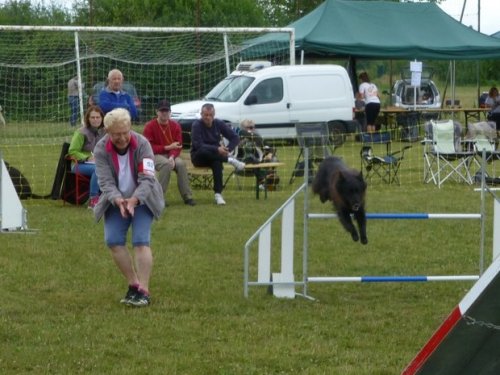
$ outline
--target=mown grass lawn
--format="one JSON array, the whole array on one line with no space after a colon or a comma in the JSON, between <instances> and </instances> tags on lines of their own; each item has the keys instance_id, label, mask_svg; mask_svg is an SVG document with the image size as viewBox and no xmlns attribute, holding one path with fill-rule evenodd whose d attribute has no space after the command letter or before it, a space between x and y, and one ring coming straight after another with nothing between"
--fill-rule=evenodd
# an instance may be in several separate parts
<instances>
[{"instance_id":1,"label":"mown grass lawn","mask_svg":"<svg viewBox=\"0 0 500 375\"><path fill-rule=\"evenodd\" d=\"M244 374L301 374L380 375L400 373L470 288L474 282L347 284L310 284L308 292L316 301L304 299L280 300L268 295L266 287L251 287L248 299L243 297L243 247L248 238L303 183L300 178L288 184L299 151L297 145L278 148L278 156L286 165L279 170L280 189L269 193L268 199L255 200L252 177L241 178L239 190L236 179L231 179L224 194L228 206L218 207L213 204L213 193L208 190L195 190L196 207L187 207L181 202L173 179L167 198L170 204L160 221L154 224L152 245L155 261L151 287L153 305L144 309L130 309L118 304L127 289L103 243L102 223L95 223L89 210L50 200L23 200L32 234L0 234L0 283L3 293L0 308L0 373L5 374ZM309 276L420 275L479 274L481 229L478 220L373 220L368 223L369 245L354 244L336 220L316 220L309 223ZM400 172L401 185L387 185L375 180L370 182L367 194L367 212L479 213L481 195L470 186L449 182L441 188L422 183L423 169L422 144L415 142L405 156ZM25 173L35 193L46 194L50 192L61 143L72 134L61 125L46 124L2 128L0 147L3 157ZM360 144L348 135L346 144L334 151L355 169L360 167ZM295 265L297 279L301 278L302 210L303 196L297 198L295 238L297 259ZM491 262L492 234L492 197L486 197L485 266ZM332 208L309 196L310 212L330 213ZM279 229L277 225L273 233L273 249L279 250ZM253 247L251 263L252 277L256 277L256 251ZM273 252L273 263L276 267L280 254ZM393 142L393 150L406 144ZM487 166L493 173L496 165Z\"/></svg>"},{"instance_id":2,"label":"mown grass lawn","mask_svg":"<svg viewBox=\"0 0 500 375\"><path fill-rule=\"evenodd\" d=\"M266 288L251 287L249 298L243 298L243 245L250 236L290 194L288 188L270 193L267 200L255 200L251 185L241 191L229 186L225 194L228 206L215 207L211 191L196 190L197 207L184 207L173 188L171 203L161 220L155 223L153 233L155 263L152 281L153 304L145 309L128 309L117 303L127 289L104 246L102 224L93 223L91 212L82 207L64 206L61 201L26 201L30 225L36 234L1 234L0 277L4 297L0 312L0 368L4 374L39 373L75 373L240 374L397 374L404 368L471 286L472 282L363 284L310 284L309 293L317 299L278 300L267 294ZM335 220L319 220L310 224L310 274L335 276L441 274L477 274L479 267L480 226L478 222L450 220L394 221L369 221L369 245L354 244ZM479 212L479 195L468 186L451 184L442 189L418 184L409 187L374 185L368 190L368 211L373 212ZM311 212L330 212L330 207L311 197ZM487 249L491 249L491 222L487 231ZM300 248L302 232L298 229L295 241ZM297 226L301 226L299 197Z\"/></svg>"}]
</instances>

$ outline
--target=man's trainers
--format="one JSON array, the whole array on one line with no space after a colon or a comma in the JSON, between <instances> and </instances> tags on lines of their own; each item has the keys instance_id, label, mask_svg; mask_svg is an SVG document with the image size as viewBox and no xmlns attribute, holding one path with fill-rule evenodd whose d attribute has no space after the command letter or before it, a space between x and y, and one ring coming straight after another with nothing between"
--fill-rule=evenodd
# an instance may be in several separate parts
<instances>
[{"instance_id":1,"label":"man's trainers","mask_svg":"<svg viewBox=\"0 0 500 375\"><path fill-rule=\"evenodd\" d=\"M245 167L245 163L238 160L234 158L230 157L228 159L228 163L232 165L235 169L237 171L242 171Z\"/></svg>"},{"instance_id":2,"label":"man's trainers","mask_svg":"<svg viewBox=\"0 0 500 375\"><path fill-rule=\"evenodd\" d=\"M128 301L127 305L137 307L144 307L149 305L150 303L150 296L138 290L133 297L129 300Z\"/></svg>"},{"instance_id":3,"label":"man's trainers","mask_svg":"<svg viewBox=\"0 0 500 375\"><path fill-rule=\"evenodd\" d=\"M88 207L89 209L93 209L97 204L99 200L99 196L90 197L90 198L88 202Z\"/></svg>"},{"instance_id":4,"label":"man's trainers","mask_svg":"<svg viewBox=\"0 0 500 375\"><path fill-rule=\"evenodd\" d=\"M221 194L217 193L215 195L215 203L218 205L225 205L226 203Z\"/></svg>"},{"instance_id":5,"label":"man's trainers","mask_svg":"<svg viewBox=\"0 0 500 375\"><path fill-rule=\"evenodd\" d=\"M125 304L129 304L129 301L132 300L139 291L137 286L129 286L129 288L125 296L125 297L120 300L120 303Z\"/></svg>"}]
</instances>

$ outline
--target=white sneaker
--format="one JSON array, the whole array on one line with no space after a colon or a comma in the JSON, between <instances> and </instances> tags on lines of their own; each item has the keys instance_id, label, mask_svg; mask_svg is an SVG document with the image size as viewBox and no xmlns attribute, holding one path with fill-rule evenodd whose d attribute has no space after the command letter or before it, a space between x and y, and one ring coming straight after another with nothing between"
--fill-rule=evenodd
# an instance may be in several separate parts
<instances>
[{"instance_id":1,"label":"white sneaker","mask_svg":"<svg viewBox=\"0 0 500 375\"><path fill-rule=\"evenodd\" d=\"M225 205L226 203L221 194L217 193L215 195L215 203L218 205Z\"/></svg>"},{"instance_id":2,"label":"white sneaker","mask_svg":"<svg viewBox=\"0 0 500 375\"><path fill-rule=\"evenodd\" d=\"M245 167L245 163L238 160L234 158L230 157L228 159L228 163L232 165L235 169L237 171L242 171Z\"/></svg>"}]
</instances>

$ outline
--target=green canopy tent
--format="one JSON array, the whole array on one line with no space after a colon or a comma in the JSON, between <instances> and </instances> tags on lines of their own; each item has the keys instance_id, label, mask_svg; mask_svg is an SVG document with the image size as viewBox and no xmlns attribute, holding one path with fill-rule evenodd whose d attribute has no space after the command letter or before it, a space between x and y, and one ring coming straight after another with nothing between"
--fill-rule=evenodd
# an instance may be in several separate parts
<instances>
[{"instance_id":1,"label":"green canopy tent","mask_svg":"<svg viewBox=\"0 0 500 375\"><path fill-rule=\"evenodd\" d=\"M430 60L454 60L493 59L500 58L500 40L476 31L460 23L445 13L435 3L402 3L385 1L347 0L327 0L310 13L287 26L295 28L295 46L297 52L303 51L307 54L318 55L385 59ZM267 34L246 42L247 48L245 52L248 56L257 56L258 51L264 51L267 43L270 48L277 48L275 44L271 47L271 42L283 41L283 48L288 48L288 36L284 34Z\"/></svg>"},{"instance_id":2,"label":"green canopy tent","mask_svg":"<svg viewBox=\"0 0 500 375\"><path fill-rule=\"evenodd\" d=\"M433 3L420 3L356 0L327 0L311 12L288 26L295 28L295 51L311 56L331 56L349 58L348 68L354 87L357 87L356 58L423 60L463 60L496 59L500 58L500 40L476 31L462 24L448 15ZM243 53L246 58L254 58L260 55L268 55L289 48L288 34L267 34L246 42L247 47ZM454 101L454 64L450 64L453 96Z\"/></svg>"}]
</instances>

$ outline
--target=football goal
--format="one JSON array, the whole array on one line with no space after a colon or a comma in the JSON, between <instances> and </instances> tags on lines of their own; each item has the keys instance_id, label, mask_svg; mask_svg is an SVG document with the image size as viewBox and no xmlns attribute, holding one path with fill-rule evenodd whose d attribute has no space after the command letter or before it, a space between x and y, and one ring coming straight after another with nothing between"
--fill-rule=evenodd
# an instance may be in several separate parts
<instances>
[{"instance_id":1,"label":"football goal","mask_svg":"<svg viewBox=\"0 0 500 375\"><path fill-rule=\"evenodd\" d=\"M0 101L6 125L0 125L0 149L6 161L23 172L32 185L32 190L39 194L46 194L50 192L59 152L63 142L68 141L79 124L88 104L103 85L110 69L118 68L123 72L127 89L132 91L140 114L138 126L155 116L155 105L159 99L168 98L174 103L201 98L219 81L230 73L242 60L268 60L278 64L294 64L294 28L163 28L117 27L29 26L0 26ZM77 76L79 97L79 117L75 126L70 126L70 106L68 100L68 80ZM262 43L267 38L274 41ZM269 34L278 37L268 38Z\"/></svg>"}]
</instances>

